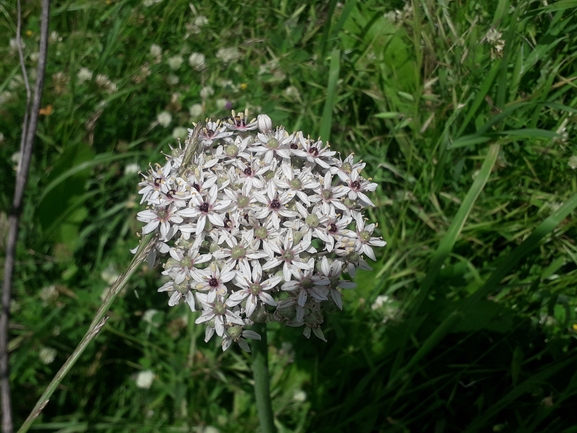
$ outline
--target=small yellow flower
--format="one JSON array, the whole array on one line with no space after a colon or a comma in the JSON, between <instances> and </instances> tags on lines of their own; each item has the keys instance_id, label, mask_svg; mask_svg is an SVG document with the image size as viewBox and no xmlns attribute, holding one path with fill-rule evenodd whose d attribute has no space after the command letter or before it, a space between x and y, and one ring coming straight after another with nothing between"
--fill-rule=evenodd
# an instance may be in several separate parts
<instances>
[{"instance_id":1,"label":"small yellow flower","mask_svg":"<svg viewBox=\"0 0 577 433\"><path fill-rule=\"evenodd\" d=\"M248 88L248 84L246 83L241 83L240 85L240 89L242 90L246 90Z\"/></svg>"},{"instance_id":2,"label":"small yellow flower","mask_svg":"<svg viewBox=\"0 0 577 433\"><path fill-rule=\"evenodd\" d=\"M26 33L27 36L32 36L33 34L32 30L27 30Z\"/></svg>"},{"instance_id":3,"label":"small yellow flower","mask_svg":"<svg viewBox=\"0 0 577 433\"><path fill-rule=\"evenodd\" d=\"M572 329L576 332L577 332L577 323L572 325Z\"/></svg>"}]
</instances>

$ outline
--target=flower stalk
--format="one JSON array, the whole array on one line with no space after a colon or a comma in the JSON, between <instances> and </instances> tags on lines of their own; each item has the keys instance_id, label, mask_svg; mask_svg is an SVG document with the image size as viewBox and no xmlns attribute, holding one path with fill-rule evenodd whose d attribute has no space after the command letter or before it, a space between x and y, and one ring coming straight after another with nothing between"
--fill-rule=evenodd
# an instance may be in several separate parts
<instances>
[{"instance_id":1,"label":"flower stalk","mask_svg":"<svg viewBox=\"0 0 577 433\"><path fill-rule=\"evenodd\" d=\"M253 359L252 366L254 381L255 396L259 421L262 433L276 433L276 428L274 424L274 413L273 415L270 393L270 377L268 367L268 349L266 327L266 323L255 323L252 329L261 336L260 340L253 340L252 344L253 350Z\"/></svg>"}]
</instances>

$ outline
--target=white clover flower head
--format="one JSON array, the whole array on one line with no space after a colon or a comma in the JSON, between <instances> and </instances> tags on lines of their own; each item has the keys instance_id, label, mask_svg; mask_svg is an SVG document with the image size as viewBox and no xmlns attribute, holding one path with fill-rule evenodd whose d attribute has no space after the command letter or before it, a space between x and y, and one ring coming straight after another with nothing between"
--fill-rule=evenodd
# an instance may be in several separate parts
<instances>
[{"instance_id":1,"label":"white clover flower head","mask_svg":"<svg viewBox=\"0 0 577 433\"><path fill-rule=\"evenodd\" d=\"M9 41L9 48L11 53L13 54L18 52L18 47L20 46L23 50L25 47L24 41L21 38L20 40L20 44L18 43L18 39L15 38L11 38Z\"/></svg>"},{"instance_id":2,"label":"white clover flower head","mask_svg":"<svg viewBox=\"0 0 577 433\"><path fill-rule=\"evenodd\" d=\"M151 370L144 370L139 372L136 376L136 385L138 388L145 389L149 389L154 381L155 375Z\"/></svg>"},{"instance_id":3,"label":"white clover flower head","mask_svg":"<svg viewBox=\"0 0 577 433\"><path fill-rule=\"evenodd\" d=\"M201 70L205 68L206 64L205 55L201 53L195 52L190 55L188 59L189 65L193 68L197 70Z\"/></svg>"},{"instance_id":4,"label":"white clover flower head","mask_svg":"<svg viewBox=\"0 0 577 433\"><path fill-rule=\"evenodd\" d=\"M165 111L161 111L157 116L157 120L158 124L165 128L169 126L172 120L172 116L169 112Z\"/></svg>"},{"instance_id":5,"label":"white clover flower head","mask_svg":"<svg viewBox=\"0 0 577 433\"><path fill-rule=\"evenodd\" d=\"M224 63L230 63L235 61L239 59L240 57L240 53L237 47L231 47L227 48L221 48L217 51L216 56L219 59Z\"/></svg>"},{"instance_id":6,"label":"white clover flower head","mask_svg":"<svg viewBox=\"0 0 577 433\"><path fill-rule=\"evenodd\" d=\"M201 33L202 29L202 27L208 24L209 22L208 18L204 16L200 15L193 20L194 21L189 22L185 25L188 33L185 38L189 36L189 34L197 34Z\"/></svg>"},{"instance_id":7,"label":"white clover flower head","mask_svg":"<svg viewBox=\"0 0 577 433\"><path fill-rule=\"evenodd\" d=\"M142 320L150 325L154 327L158 327L160 325L154 319L157 314L159 314L159 311L155 309L150 309L145 311L142 317Z\"/></svg>"},{"instance_id":8,"label":"white clover flower head","mask_svg":"<svg viewBox=\"0 0 577 433\"><path fill-rule=\"evenodd\" d=\"M13 92L7 91L2 91L4 92L0 92L0 105L2 105L14 99L15 99L15 95Z\"/></svg>"},{"instance_id":9,"label":"white clover flower head","mask_svg":"<svg viewBox=\"0 0 577 433\"><path fill-rule=\"evenodd\" d=\"M216 107L221 110L225 108L226 107L228 103L227 99L223 98L218 98L215 102Z\"/></svg>"},{"instance_id":10,"label":"white clover flower head","mask_svg":"<svg viewBox=\"0 0 577 433\"><path fill-rule=\"evenodd\" d=\"M575 155L573 155L569 158L568 163L569 167L574 170L577 169L577 154Z\"/></svg>"},{"instance_id":11,"label":"white clover flower head","mask_svg":"<svg viewBox=\"0 0 577 433\"><path fill-rule=\"evenodd\" d=\"M496 29L492 27L488 31L483 39L491 46L491 58L493 59L501 57L506 43L504 39L502 39L502 33Z\"/></svg>"},{"instance_id":12,"label":"white clover flower head","mask_svg":"<svg viewBox=\"0 0 577 433\"><path fill-rule=\"evenodd\" d=\"M92 71L88 70L90 69L83 67L78 71L77 76L78 82L81 84L92 79L93 75Z\"/></svg>"},{"instance_id":13,"label":"white clover flower head","mask_svg":"<svg viewBox=\"0 0 577 433\"><path fill-rule=\"evenodd\" d=\"M51 363L55 360L57 353L56 349L44 346L40 349L38 353L40 359L43 364L47 365Z\"/></svg>"},{"instance_id":14,"label":"white clover flower head","mask_svg":"<svg viewBox=\"0 0 577 433\"><path fill-rule=\"evenodd\" d=\"M169 66L172 70L178 70L181 66L184 60L182 56L178 55L170 57L167 61L167 62Z\"/></svg>"},{"instance_id":15,"label":"white clover flower head","mask_svg":"<svg viewBox=\"0 0 577 433\"><path fill-rule=\"evenodd\" d=\"M167 293L170 307L185 303L193 311L201 311L195 323L205 325L205 342L215 336L220 337L223 351L236 342L243 350L250 351L247 339L260 339L259 335L247 328L255 322L277 321L291 327L302 327L304 336L309 338L312 334L326 342L322 329L326 312L345 308L344 291L353 289L356 268L371 269L364 258L376 260L375 248L383 247L386 243L376 234L377 224L367 221L364 210L375 205L369 196L378 186L361 174L366 164L354 161L352 154L341 160L323 141L306 138L301 131L290 134L282 127L273 128L271 118L263 113L251 121L248 112L233 113L227 120L209 120L190 129L183 146L173 147L164 166L152 166L140 183L140 193L148 208L138 213L137 219L144 223L142 234L155 233L158 241L151 254L151 263L158 256L165 257L162 274L169 280L157 290Z\"/></svg>"},{"instance_id":16,"label":"white clover flower head","mask_svg":"<svg viewBox=\"0 0 577 433\"><path fill-rule=\"evenodd\" d=\"M111 81L106 75L102 74L98 74L95 80L97 86L104 90L108 93L114 93L117 89L117 88L116 84Z\"/></svg>"},{"instance_id":17,"label":"white clover flower head","mask_svg":"<svg viewBox=\"0 0 577 433\"><path fill-rule=\"evenodd\" d=\"M60 36L58 34L56 31L52 31L49 37L49 40L51 43L60 42L64 39Z\"/></svg>"},{"instance_id":18,"label":"white clover flower head","mask_svg":"<svg viewBox=\"0 0 577 433\"><path fill-rule=\"evenodd\" d=\"M209 23L208 17L200 15L194 19L194 25L201 27Z\"/></svg>"},{"instance_id":19,"label":"white clover flower head","mask_svg":"<svg viewBox=\"0 0 577 433\"><path fill-rule=\"evenodd\" d=\"M169 74L166 79L167 83L168 84L172 86L177 85L179 82L179 77L174 74Z\"/></svg>"},{"instance_id":20,"label":"white clover flower head","mask_svg":"<svg viewBox=\"0 0 577 433\"><path fill-rule=\"evenodd\" d=\"M188 135L187 129L183 127L177 127L175 128L174 128L172 133L172 137L176 139L185 139Z\"/></svg>"},{"instance_id":21,"label":"white clover flower head","mask_svg":"<svg viewBox=\"0 0 577 433\"><path fill-rule=\"evenodd\" d=\"M288 86L284 91L284 95L288 98L291 99L296 100L300 98L300 93L298 89L294 86L290 85L292 86Z\"/></svg>"},{"instance_id":22,"label":"white clover flower head","mask_svg":"<svg viewBox=\"0 0 577 433\"><path fill-rule=\"evenodd\" d=\"M192 119L197 119L202 115L203 109L202 105L197 103L198 104L193 104L193 105L189 107L189 113Z\"/></svg>"},{"instance_id":23,"label":"white clover flower head","mask_svg":"<svg viewBox=\"0 0 577 433\"><path fill-rule=\"evenodd\" d=\"M59 295L59 293L55 285L45 287L40 291L39 295L44 305L46 305L51 302L55 301Z\"/></svg>"},{"instance_id":24,"label":"white clover flower head","mask_svg":"<svg viewBox=\"0 0 577 433\"><path fill-rule=\"evenodd\" d=\"M213 95L214 95L214 89L210 86L205 86L200 90L199 94L202 99L206 99Z\"/></svg>"},{"instance_id":25,"label":"white clover flower head","mask_svg":"<svg viewBox=\"0 0 577 433\"><path fill-rule=\"evenodd\" d=\"M163 51L161 46L160 46L156 44L152 44L150 48L150 52L151 56L156 57L157 57L161 56Z\"/></svg>"}]
</instances>

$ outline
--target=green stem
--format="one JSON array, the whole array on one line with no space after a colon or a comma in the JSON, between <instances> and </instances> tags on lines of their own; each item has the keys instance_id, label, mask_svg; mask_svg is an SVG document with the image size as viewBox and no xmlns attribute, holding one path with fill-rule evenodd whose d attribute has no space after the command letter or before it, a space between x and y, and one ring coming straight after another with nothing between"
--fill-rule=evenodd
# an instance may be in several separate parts
<instances>
[{"instance_id":1,"label":"green stem","mask_svg":"<svg viewBox=\"0 0 577 433\"><path fill-rule=\"evenodd\" d=\"M105 315L118 295L127 284L132 275L146 258L149 251L154 245L156 241L155 235L152 233L144 237L141 241L137 251L127 269L114 283L95 316L89 328L81 341L72 354L58 372L48 386L23 424L18 431L18 433L23 433L27 432L33 422L40 414L49 401L50 397L92 340L96 337L108 319Z\"/></svg>"},{"instance_id":2,"label":"green stem","mask_svg":"<svg viewBox=\"0 0 577 433\"><path fill-rule=\"evenodd\" d=\"M261 335L261 340L253 340L252 350L253 352L253 362L252 366L254 378L254 385L257 409L260 424L262 433L276 433L276 428L274 424L274 417L272 409L270 394L270 382L268 366L268 351L266 323L255 323L253 329Z\"/></svg>"}]
</instances>

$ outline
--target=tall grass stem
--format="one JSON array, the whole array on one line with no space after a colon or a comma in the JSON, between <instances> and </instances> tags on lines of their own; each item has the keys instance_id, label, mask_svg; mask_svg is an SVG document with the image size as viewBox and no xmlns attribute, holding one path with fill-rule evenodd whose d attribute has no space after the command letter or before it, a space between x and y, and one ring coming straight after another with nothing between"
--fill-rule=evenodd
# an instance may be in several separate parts
<instances>
[{"instance_id":1,"label":"tall grass stem","mask_svg":"<svg viewBox=\"0 0 577 433\"><path fill-rule=\"evenodd\" d=\"M74 351L52 380L17 433L26 433L34 421L40 414L49 401L50 397L84 351L99 333L102 328L108 319L105 315L118 295L126 286L130 278L146 258L148 253L154 245L156 241L154 234L149 234L142 239L135 255L124 273L116 280L95 316L89 328L81 341Z\"/></svg>"}]
</instances>

